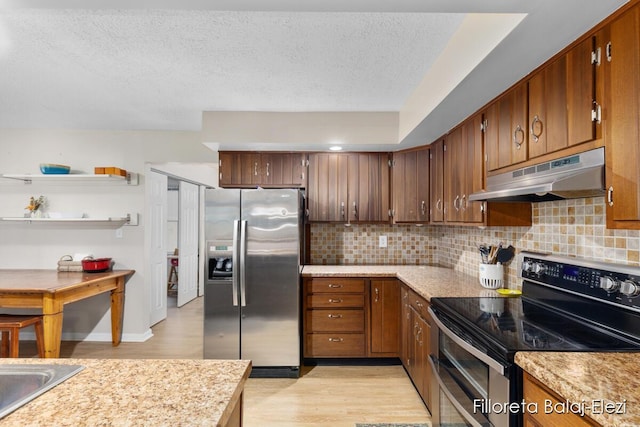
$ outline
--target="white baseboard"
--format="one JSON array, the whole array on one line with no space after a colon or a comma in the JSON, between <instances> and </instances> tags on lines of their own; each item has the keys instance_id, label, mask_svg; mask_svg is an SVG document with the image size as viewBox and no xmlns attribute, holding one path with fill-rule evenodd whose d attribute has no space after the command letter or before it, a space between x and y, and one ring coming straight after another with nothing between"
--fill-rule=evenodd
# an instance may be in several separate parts
<instances>
[{"instance_id":1,"label":"white baseboard","mask_svg":"<svg viewBox=\"0 0 640 427\"><path fill-rule=\"evenodd\" d=\"M99 342L112 342L112 337L111 333L95 333L93 332L88 334L72 332L62 332L62 341ZM121 342L144 342L154 336L150 328L142 334L127 334L123 333ZM28 332L20 333L20 337L26 340L35 340L35 333L30 331Z\"/></svg>"}]
</instances>

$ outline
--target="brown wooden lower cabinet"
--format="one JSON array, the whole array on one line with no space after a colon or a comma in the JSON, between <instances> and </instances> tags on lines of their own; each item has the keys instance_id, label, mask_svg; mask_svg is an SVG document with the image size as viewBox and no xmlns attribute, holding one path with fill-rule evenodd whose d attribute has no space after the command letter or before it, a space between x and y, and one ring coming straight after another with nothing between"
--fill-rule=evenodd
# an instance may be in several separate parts
<instances>
[{"instance_id":1,"label":"brown wooden lower cabinet","mask_svg":"<svg viewBox=\"0 0 640 427\"><path fill-rule=\"evenodd\" d=\"M385 358L398 357L400 348L400 282L394 278L342 278L314 277L303 279L304 323L304 344L303 353L305 358L364 358L368 357Z\"/></svg>"},{"instance_id":2,"label":"brown wooden lower cabinet","mask_svg":"<svg viewBox=\"0 0 640 427\"><path fill-rule=\"evenodd\" d=\"M392 279L372 279L370 289L370 314L371 318L370 323L370 352L371 356L380 357L398 357L400 346L400 284L398 280L394 278Z\"/></svg>"},{"instance_id":3,"label":"brown wooden lower cabinet","mask_svg":"<svg viewBox=\"0 0 640 427\"><path fill-rule=\"evenodd\" d=\"M366 331L365 280L361 278L324 278L303 278L304 342L303 354L305 358L341 358L366 357L367 353Z\"/></svg>"},{"instance_id":4,"label":"brown wooden lower cabinet","mask_svg":"<svg viewBox=\"0 0 640 427\"><path fill-rule=\"evenodd\" d=\"M555 404L567 401L565 400L529 374L526 371L523 376L523 397L528 406L536 402L537 410L535 414L533 411L525 411L523 418L523 425L526 427L563 427L567 426L576 427L592 427L601 425L587 416L581 416L571 412L565 413L553 410ZM552 408L549 411L544 409L548 407Z\"/></svg>"},{"instance_id":5,"label":"brown wooden lower cabinet","mask_svg":"<svg viewBox=\"0 0 640 427\"><path fill-rule=\"evenodd\" d=\"M403 315L401 335L402 337L401 354L404 354L403 364L415 387L428 408L431 408L430 386L431 382L431 369L429 364L430 344L430 318L427 311L430 303L407 287L403 285L402 293Z\"/></svg>"},{"instance_id":6,"label":"brown wooden lower cabinet","mask_svg":"<svg viewBox=\"0 0 640 427\"><path fill-rule=\"evenodd\" d=\"M431 380L431 371L429 363L430 345L430 317L428 311L429 303L410 288L395 278L361 277L357 278L303 277L303 356L308 359L321 358L394 358L399 357L425 404L430 408L431 404L430 388Z\"/></svg>"}]
</instances>

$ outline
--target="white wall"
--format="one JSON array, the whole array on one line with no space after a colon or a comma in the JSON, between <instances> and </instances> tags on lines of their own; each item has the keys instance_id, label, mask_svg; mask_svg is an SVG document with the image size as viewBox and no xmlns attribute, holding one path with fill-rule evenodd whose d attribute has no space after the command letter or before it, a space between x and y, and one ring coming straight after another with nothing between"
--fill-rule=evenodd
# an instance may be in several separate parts
<instances>
[{"instance_id":1,"label":"white wall","mask_svg":"<svg viewBox=\"0 0 640 427\"><path fill-rule=\"evenodd\" d=\"M38 163L59 163L71 166L72 170L92 173L95 166L116 166L141 175L138 186L115 185L67 184L61 185L38 183L26 185L18 181L0 179L0 217L21 216L30 196L44 195L49 201L48 211L77 211L87 213L90 217L121 216L126 213L139 213L140 225L123 227L123 238L116 238L114 229L64 228L41 225L0 223L0 268L56 268L58 259L65 254L88 252L97 257L109 256L114 259L116 269L136 269L126 288L123 341L138 341L149 337L149 284L145 283L144 258L144 167L146 162L215 162L218 155L202 145L199 132L130 131L0 130L0 174L39 173ZM63 327L63 339L111 340L110 329L109 295L105 294L66 306Z\"/></svg>"}]
</instances>

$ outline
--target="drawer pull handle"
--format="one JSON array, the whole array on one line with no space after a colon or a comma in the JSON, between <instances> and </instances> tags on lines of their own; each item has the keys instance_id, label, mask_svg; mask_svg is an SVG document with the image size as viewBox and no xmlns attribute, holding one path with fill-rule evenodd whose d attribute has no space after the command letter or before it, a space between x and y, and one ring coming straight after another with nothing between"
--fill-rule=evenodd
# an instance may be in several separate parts
<instances>
[{"instance_id":1,"label":"drawer pull handle","mask_svg":"<svg viewBox=\"0 0 640 427\"><path fill-rule=\"evenodd\" d=\"M328 284L329 288L341 288L344 286L341 284Z\"/></svg>"},{"instance_id":2,"label":"drawer pull handle","mask_svg":"<svg viewBox=\"0 0 640 427\"><path fill-rule=\"evenodd\" d=\"M329 302L332 303L341 303L343 302L342 299L338 298L336 299L329 299Z\"/></svg>"},{"instance_id":3,"label":"drawer pull handle","mask_svg":"<svg viewBox=\"0 0 640 427\"><path fill-rule=\"evenodd\" d=\"M344 317L340 314L330 314L329 313L328 318L338 319Z\"/></svg>"},{"instance_id":4,"label":"drawer pull handle","mask_svg":"<svg viewBox=\"0 0 640 427\"><path fill-rule=\"evenodd\" d=\"M343 339L341 338L329 338L329 341L332 342L343 342Z\"/></svg>"}]
</instances>

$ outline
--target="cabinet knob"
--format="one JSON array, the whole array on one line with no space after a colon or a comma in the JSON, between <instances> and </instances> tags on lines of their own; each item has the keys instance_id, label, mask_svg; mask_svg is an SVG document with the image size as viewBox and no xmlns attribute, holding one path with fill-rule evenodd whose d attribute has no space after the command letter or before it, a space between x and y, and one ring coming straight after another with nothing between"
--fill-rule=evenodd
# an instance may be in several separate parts
<instances>
[{"instance_id":1,"label":"cabinet knob","mask_svg":"<svg viewBox=\"0 0 640 427\"><path fill-rule=\"evenodd\" d=\"M331 298L329 300L330 303L342 303L343 301L342 299L338 298L335 299Z\"/></svg>"},{"instance_id":2,"label":"cabinet knob","mask_svg":"<svg viewBox=\"0 0 640 427\"><path fill-rule=\"evenodd\" d=\"M334 337L328 339L330 340L328 341L333 342L341 342L344 340L341 338L332 338Z\"/></svg>"},{"instance_id":3,"label":"cabinet knob","mask_svg":"<svg viewBox=\"0 0 640 427\"><path fill-rule=\"evenodd\" d=\"M327 286L330 288L334 288L332 289L341 288L344 286L341 284L334 284L332 283Z\"/></svg>"},{"instance_id":4,"label":"cabinet knob","mask_svg":"<svg viewBox=\"0 0 640 427\"><path fill-rule=\"evenodd\" d=\"M337 319L344 317L340 314L330 314L329 313L328 318Z\"/></svg>"}]
</instances>

